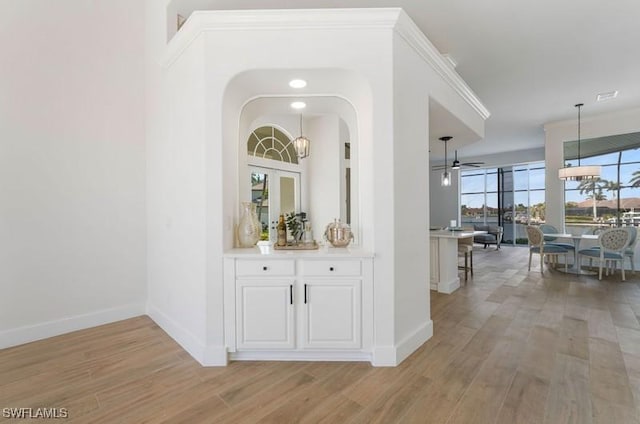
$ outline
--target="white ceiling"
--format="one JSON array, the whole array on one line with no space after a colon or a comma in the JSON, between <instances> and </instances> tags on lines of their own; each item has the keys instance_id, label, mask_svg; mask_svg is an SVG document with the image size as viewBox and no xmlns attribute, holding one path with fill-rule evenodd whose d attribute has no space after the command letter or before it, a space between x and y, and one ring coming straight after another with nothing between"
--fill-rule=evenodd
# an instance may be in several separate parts
<instances>
[{"instance_id":1,"label":"white ceiling","mask_svg":"<svg viewBox=\"0 0 640 424\"><path fill-rule=\"evenodd\" d=\"M584 103L582 118L640 106L640 0L618 0L607 2L600 0L547 0L525 1L501 0L351 0L347 2L335 0L173 0L169 6L185 14L197 9L235 9L361 7L402 7L443 54L449 54L458 64L456 70L475 92L492 114L487 122L484 141L464 147L463 156L475 156L544 146L543 124L550 122L576 118L575 103ZM596 103L596 94L619 90L618 99Z\"/></svg>"}]
</instances>

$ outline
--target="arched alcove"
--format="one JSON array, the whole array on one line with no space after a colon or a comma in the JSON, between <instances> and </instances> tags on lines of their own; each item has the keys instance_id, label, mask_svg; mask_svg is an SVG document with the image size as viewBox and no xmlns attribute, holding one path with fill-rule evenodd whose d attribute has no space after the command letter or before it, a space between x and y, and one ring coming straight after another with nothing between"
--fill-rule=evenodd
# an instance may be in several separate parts
<instances>
[{"instance_id":1,"label":"arched alcove","mask_svg":"<svg viewBox=\"0 0 640 424\"><path fill-rule=\"evenodd\" d=\"M370 94L368 85L364 79L351 71L332 69L316 70L284 70L250 70L237 75L226 86L223 107L223 112L233 118L223 120L224 130L224 145L235 146L224 161L237 164L235 171L237 183L233 201L230 192L228 198L234 205L236 217L239 202L249 200L251 193L251 174L247 152L244 144L254 129L264 125L272 125L295 137L300 134L300 115L302 115L304 134L311 139L311 154L297 164L273 165L254 158L251 162L300 174L300 208L309 215L316 238L321 239L325 226L335 218L349 221L356 235L356 244L362 244L367 238L362 223L369 219L362 216L362 192L359 182L363 173L361 151L371 141ZM295 77L305 79L308 84L306 88L299 90L289 88L288 82ZM292 109L290 105L295 99L306 102L306 107L300 111ZM345 141L349 141L350 159L345 159Z\"/></svg>"}]
</instances>

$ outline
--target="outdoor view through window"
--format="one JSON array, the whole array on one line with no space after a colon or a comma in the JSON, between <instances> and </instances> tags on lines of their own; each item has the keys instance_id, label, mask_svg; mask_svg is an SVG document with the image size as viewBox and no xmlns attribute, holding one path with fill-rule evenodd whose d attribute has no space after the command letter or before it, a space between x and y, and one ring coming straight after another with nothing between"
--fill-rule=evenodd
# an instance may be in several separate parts
<instances>
[{"instance_id":1,"label":"outdoor view through window","mask_svg":"<svg viewBox=\"0 0 640 424\"><path fill-rule=\"evenodd\" d=\"M640 226L640 132L581 141L580 165L601 165L601 178L584 181L566 181L565 186L565 228L567 232L577 234L589 232L598 227L621 226L629 225ZM475 223L497 224L504 227L503 243L527 244L525 227L529 224L545 223L545 172L544 161L526 164L480 169L469 169L461 172L461 219L463 225L470 226ZM577 142L565 142L566 165L577 166Z\"/></svg>"}]
</instances>

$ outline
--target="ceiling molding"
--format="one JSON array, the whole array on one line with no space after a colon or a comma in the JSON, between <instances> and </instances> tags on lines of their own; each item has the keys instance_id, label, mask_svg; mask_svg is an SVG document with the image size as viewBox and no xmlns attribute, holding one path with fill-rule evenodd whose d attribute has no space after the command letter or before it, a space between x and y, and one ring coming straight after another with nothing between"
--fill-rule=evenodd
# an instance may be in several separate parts
<instances>
[{"instance_id":1,"label":"ceiling molding","mask_svg":"<svg viewBox=\"0 0 640 424\"><path fill-rule=\"evenodd\" d=\"M202 33L217 31L283 30L392 29L409 44L420 57L433 68L438 75L457 93L485 120L489 117L490 113L471 89L406 13L400 8L353 8L349 9L290 9L194 11L168 44L163 66L168 68Z\"/></svg>"},{"instance_id":2,"label":"ceiling molding","mask_svg":"<svg viewBox=\"0 0 640 424\"><path fill-rule=\"evenodd\" d=\"M401 8L351 8L349 9L281 9L194 11L181 28L168 43L165 57L162 62L164 67L169 67L202 33L221 31L292 30L379 29L393 29L400 15L404 13Z\"/></svg>"},{"instance_id":3,"label":"ceiling molding","mask_svg":"<svg viewBox=\"0 0 640 424\"><path fill-rule=\"evenodd\" d=\"M454 89L485 121L491 114L471 89L420 29L403 10L400 14L395 30L416 52L421 57L444 79L446 83Z\"/></svg>"}]
</instances>

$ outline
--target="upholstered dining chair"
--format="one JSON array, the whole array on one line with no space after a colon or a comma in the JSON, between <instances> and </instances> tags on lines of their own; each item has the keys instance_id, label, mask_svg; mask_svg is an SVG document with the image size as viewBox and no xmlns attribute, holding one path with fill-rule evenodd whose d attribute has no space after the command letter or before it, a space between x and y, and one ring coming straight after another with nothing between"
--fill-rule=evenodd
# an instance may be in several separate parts
<instances>
[{"instance_id":1,"label":"upholstered dining chair","mask_svg":"<svg viewBox=\"0 0 640 424\"><path fill-rule=\"evenodd\" d=\"M568 272L568 266L567 255L569 250L561 246L553 245L544 243L544 236L542 231L539 227L533 226L527 226L526 228L529 245L529 263L528 270L531 270L532 255L535 253L540 255L540 272L543 273L543 264L545 256L549 257L551 263L557 261L559 255L564 254L565 272Z\"/></svg>"},{"instance_id":2,"label":"upholstered dining chair","mask_svg":"<svg viewBox=\"0 0 640 424\"><path fill-rule=\"evenodd\" d=\"M557 237L555 237L544 235L544 240L546 245L553 245L562 247L568 250L574 251L575 247L572 243L556 242ZM544 234L559 233L556 227L548 224L541 224L539 227Z\"/></svg>"},{"instance_id":3,"label":"upholstered dining chair","mask_svg":"<svg viewBox=\"0 0 640 424\"><path fill-rule=\"evenodd\" d=\"M457 246L459 256L464 256L464 267L463 267L465 274L465 283L468 278L468 272L470 271L473 277L473 244L474 242L473 237L464 238L458 239L458 248Z\"/></svg>"},{"instance_id":4,"label":"upholstered dining chair","mask_svg":"<svg viewBox=\"0 0 640 424\"><path fill-rule=\"evenodd\" d=\"M638 241L637 232L637 228L633 226L624 227L630 234L630 238L629 245L625 251L625 256L630 258L631 266L632 273L635 273L635 253L636 245ZM624 266L624 262L623 264L622 266Z\"/></svg>"},{"instance_id":5,"label":"upholstered dining chair","mask_svg":"<svg viewBox=\"0 0 640 424\"><path fill-rule=\"evenodd\" d=\"M624 256L630 258L630 262L632 273L635 273L635 250L638 239L637 236L637 228L632 226L620 227L629 232L630 235L629 246L625 249ZM599 251L600 247L596 246L590 248L594 250ZM593 258L590 258L590 266L592 266ZM601 229L597 234L601 233L605 229ZM623 262L621 266L624 266L624 260Z\"/></svg>"},{"instance_id":6,"label":"upholstered dining chair","mask_svg":"<svg viewBox=\"0 0 640 424\"><path fill-rule=\"evenodd\" d=\"M587 256L590 260L599 259L599 279L602 280L602 270L604 264L607 276L609 273L609 268L613 269L613 265L619 261L621 265L622 281L625 281L624 259L626 250L629 246L631 239L631 232L624 228L613 228L602 231L598 236L598 243L600 245L596 248L581 249L578 253L578 268L580 268L582 256Z\"/></svg>"}]
</instances>

